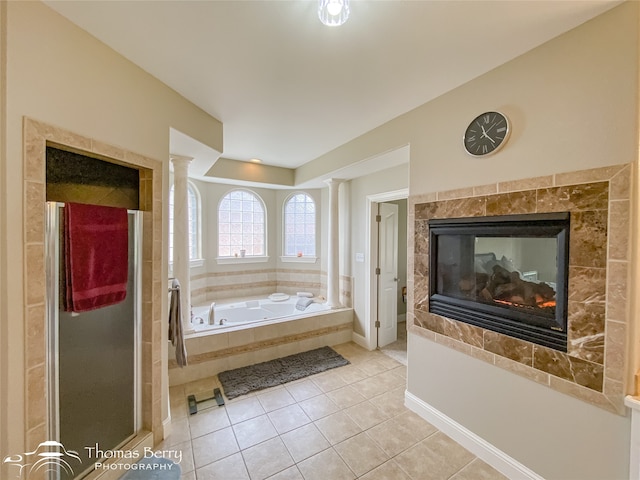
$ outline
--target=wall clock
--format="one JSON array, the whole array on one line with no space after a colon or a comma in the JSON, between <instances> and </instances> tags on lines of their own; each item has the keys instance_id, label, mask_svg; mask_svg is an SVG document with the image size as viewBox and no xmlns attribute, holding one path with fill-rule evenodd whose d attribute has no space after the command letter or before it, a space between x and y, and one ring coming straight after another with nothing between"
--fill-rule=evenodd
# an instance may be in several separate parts
<instances>
[{"instance_id":1,"label":"wall clock","mask_svg":"<svg viewBox=\"0 0 640 480\"><path fill-rule=\"evenodd\" d=\"M476 157L482 157L496 152L505 145L510 133L510 124L508 118L501 113L493 111L483 113L475 118L469 125L465 131L463 138L463 144L467 153Z\"/></svg>"}]
</instances>

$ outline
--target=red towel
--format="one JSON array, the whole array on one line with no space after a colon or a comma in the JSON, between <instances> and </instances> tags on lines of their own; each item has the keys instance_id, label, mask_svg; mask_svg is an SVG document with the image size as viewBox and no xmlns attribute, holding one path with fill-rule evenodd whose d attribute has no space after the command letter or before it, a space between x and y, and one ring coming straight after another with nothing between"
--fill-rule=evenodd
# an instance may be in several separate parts
<instances>
[{"instance_id":1,"label":"red towel","mask_svg":"<svg viewBox=\"0 0 640 480\"><path fill-rule=\"evenodd\" d=\"M64 210L65 274L66 281L65 304L65 311L83 312L122 302L126 297L128 274L128 220L127 209L70 203L66 203Z\"/></svg>"}]
</instances>

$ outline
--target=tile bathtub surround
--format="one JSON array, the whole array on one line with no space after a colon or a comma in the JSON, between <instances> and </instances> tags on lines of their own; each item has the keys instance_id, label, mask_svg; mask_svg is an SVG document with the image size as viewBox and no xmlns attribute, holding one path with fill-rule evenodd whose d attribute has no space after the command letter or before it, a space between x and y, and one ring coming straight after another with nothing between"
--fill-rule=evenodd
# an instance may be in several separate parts
<instances>
[{"instance_id":1,"label":"tile bathtub surround","mask_svg":"<svg viewBox=\"0 0 640 480\"><path fill-rule=\"evenodd\" d=\"M410 234L414 255L408 266L413 273L412 291L413 319L410 331L531 379L611 411L624 414L625 343L628 330L627 307L628 294L627 275L629 264L630 186L632 165L628 164L496 184L412 197L410 201ZM429 313L429 285L428 276L429 254L429 219L557 212L571 211L568 316L568 353L563 353L437 315Z\"/></svg>"},{"instance_id":2,"label":"tile bathtub surround","mask_svg":"<svg viewBox=\"0 0 640 480\"><path fill-rule=\"evenodd\" d=\"M233 298L252 297L261 295L265 297L274 292L281 292L293 295L300 291L308 291L317 296L326 296L326 281L322 281L326 274L318 270L279 269L267 268L241 271L211 272L191 276L192 294L192 304L197 305L212 301L219 301ZM350 296L350 280L344 287L344 295Z\"/></svg>"},{"instance_id":3,"label":"tile bathtub surround","mask_svg":"<svg viewBox=\"0 0 640 480\"><path fill-rule=\"evenodd\" d=\"M392 479L397 480L463 480L468 479L505 480L504 476L469 452L403 405L406 385L406 367L378 351L367 351L351 342L333 347L352 364L280 386L260 391L228 401L224 407L212 407L189 417L186 406L186 395L207 395L213 388L220 387L217 377L211 377L189 384L170 388L170 398L173 427L171 435L157 450L179 450L184 454L181 462L182 480L209 479L280 479L331 480L360 478L370 480Z\"/></svg>"},{"instance_id":4,"label":"tile bathtub surround","mask_svg":"<svg viewBox=\"0 0 640 480\"><path fill-rule=\"evenodd\" d=\"M352 309L344 308L293 320L243 326L233 329L212 334L202 333L186 338L186 345L189 356L189 365L183 368L178 368L172 350L169 354L169 382L171 386L187 383L208 377L222 371L245 366L325 346L330 346L350 341L352 332L353 314Z\"/></svg>"},{"instance_id":5,"label":"tile bathtub surround","mask_svg":"<svg viewBox=\"0 0 640 480\"><path fill-rule=\"evenodd\" d=\"M45 279L44 254L45 250L46 148L49 145L139 170L139 207L143 211L142 306L141 318L142 328L142 417L143 429L153 432L155 441L160 441L163 435L161 404L162 394L159 381L162 377L161 351L162 347L161 336L165 324L161 306L163 297L166 293L166 283L162 281L162 162L25 117L23 122L24 144L24 220L25 292L25 349L26 353L25 376L27 380L25 407L27 449L32 449L47 439L48 412L46 401L46 346Z\"/></svg>"},{"instance_id":6,"label":"tile bathtub surround","mask_svg":"<svg viewBox=\"0 0 640 480\"><path fill-rule=\"evenodd\" d=\"M326 272L317 270L302 270L296 269L270 268L241 271L219 272L214 272L192 275L191 280L191 289L192 305L202 305L212 301L220 301L237 298L261 296L265 297L274 292L281 292L293 295L300 291L310 292L317 296L326 296L327 287ZM352 307L352 277L341 275L339 279L340 293L340 302L346 307Z\"/></svg>"}]
</instances>

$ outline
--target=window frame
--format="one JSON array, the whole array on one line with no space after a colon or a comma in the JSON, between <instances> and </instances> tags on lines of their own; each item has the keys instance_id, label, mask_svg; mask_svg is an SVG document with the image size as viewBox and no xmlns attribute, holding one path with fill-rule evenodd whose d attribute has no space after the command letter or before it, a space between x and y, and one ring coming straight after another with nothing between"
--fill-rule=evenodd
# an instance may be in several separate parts
<instances>
[{"instance_id":1,"label":"window frame","mask_svg":"<svg viewBox=\"0 0 640 480\"><path fill-rule=\"evenodd\" d=\"M282 221L281 225L282 239L282 254L280 257L281 262L294 263L316 263L318 250L318 212L316 199L309 193L305 191L300 190L298 191L294 191L285 198L282 204ZM299 256L286 254L286 228L287 224L286 219L286 212L287 204L297 195L303 194L313 202L314 207L314 255L305 255Z\"/></svg>"},{"instance_id":2,"label":"window frame","mask_svg":"<svg viewBox=\"0 0 640 480\"><path fill-rule=\"evenodd\" d=\"M190 267L199 267L204 265L204 260L202 254L202 208L201 195L196 185L187 179L187 192L192 192L195 198L195 216L194 220L196 224L194 235L195 249L195 257L189 257ZM173 264L172 253L173 255L173 223L175 203L175 182L172 182L169 189L168 202L169 210L168 227L168 257L170 270L172 270ZM188 208L189 220L191 220L191 209ZM189 246L190 253L192 245L190 241Z\"/></svg>"},{"instance_id":3,"label":"window frame","mask_svg":"<svg viewBox=\"0 0 640 480\"><path fill-rule=\"evenodd\" d=\"M265 201L257 192L247 188L233 188L220 197L216 209L216 262L219 264L266 263L269 259L268 252L268 213ZM220 207L223 201L230 196L234 192L244 192L253 196L259 203L262 207L264 216L263 221L264 255L246 255L245 257L235 256L220 256Z\"/></svg>"}]
</instances>

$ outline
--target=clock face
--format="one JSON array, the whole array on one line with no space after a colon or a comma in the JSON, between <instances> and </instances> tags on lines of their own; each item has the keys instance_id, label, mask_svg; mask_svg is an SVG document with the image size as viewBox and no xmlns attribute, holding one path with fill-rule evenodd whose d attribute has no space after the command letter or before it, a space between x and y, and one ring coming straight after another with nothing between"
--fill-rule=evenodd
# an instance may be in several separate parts
<instances>
[{"instance_id":1,"label":"clock face","mask_svg":"<svg viewBox=\"0 0 640 480\"><path fill-rule=\"evenodd\" d=\"M498 112L485 112L474 119L469 125L464 133L463 142L465 150L471 155L480 157L494 153L498 150L505 144L510 132L510 127L508 119L502 114Z\"/></svg>"}]
</instances>

